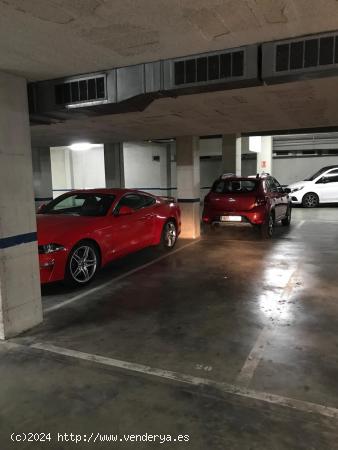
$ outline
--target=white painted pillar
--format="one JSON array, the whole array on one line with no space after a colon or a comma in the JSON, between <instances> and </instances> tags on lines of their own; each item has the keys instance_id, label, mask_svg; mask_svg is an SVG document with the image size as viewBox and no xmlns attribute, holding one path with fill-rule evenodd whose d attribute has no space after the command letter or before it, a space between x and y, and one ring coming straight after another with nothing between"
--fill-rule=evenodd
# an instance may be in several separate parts
<instances>
[{"instance_id":1,"label":"white painted pillar","mask_svg":"<svg viewBox=\"0 0 338 450\"><path fill-rule=\"evenodd\" d=\"M42 321L42 312L36 230L36 221L34 203L32 165L26 81L21 78L0 72L0 338L4 339L18 334L32 327Z\"/></svg>"},{"instance_id":2,"label":"white painted pillar","mask_svg":"<svg viewBox=\"0 0 338 450\"><path fill-rule=\"evenodd\" d=\"M260 173L265 172L271 174L272 174L272 136L261 136L261 147L259 152L257 152L257 173Z\"/></svg>"},{"instance_id":3,"label":"white painted pillar","mask_svg":"<svg viewBox=\"0 0 338 450\"><path fill-rule=\"evenodd\" d=\"M124 170L123 147L123 143L114 143L110 144L104 144L104 158L105 166L106 188L122 188L125 186L124 179Z\"/></svg>"},{"instance_id":4,"label":"white painted pillar","mask_svg":"<svg viewBox=\"0 0 338 450\"><path fill-rule=\"evenodd\" d=\"M33 174L34 192L36 209L42 204L52 200L53 196L52 180L51 169L51 162L50 147L33 147L32 150Z\"/></svg>"},{"instance_id":5,"label":"white painted pillar","mask_svg":"<svg viewBox=\"0 0 338 450\"><path fill-rule=\"evenodd\" d=\"M200 235L200 170L199 147L199 137L184 136L176 139L177 194L178 200L182 213L182 223L181 238L198 238Z\"/></svg>"},{"instance_id":6,"label":"white painted pillar","mask_svg":"<svg viewBox=\"0 0 338 450\"><path fill-rule=\"evenodd\" d=\"M237 175L241 175L241 170L242 138L233 133L228 135L223 135L222 148L222 164L221 171L224 173L233 173Z\"/></svg>"}]
</instances>

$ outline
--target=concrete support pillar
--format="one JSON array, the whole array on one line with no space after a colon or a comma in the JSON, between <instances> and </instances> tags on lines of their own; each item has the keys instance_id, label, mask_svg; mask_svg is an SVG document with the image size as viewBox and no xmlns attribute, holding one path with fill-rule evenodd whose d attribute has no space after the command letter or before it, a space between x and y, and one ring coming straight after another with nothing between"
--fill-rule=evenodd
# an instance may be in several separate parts
<instances>
[{"instance_id":1,"label":"concrete support pillar","mask_svg":"<svg viewBox=\"0 0 338 450\"><path fill-rule=\"evenodd\" d=\"M272 172L272 136L262 136L261 139L261 147L260 152L257 153L257 173L265 172L271 174Z\"/></svg>"},{"instance_id":2,"label":"concrete support pillar","mask_svg":"<svg viewBox=\"0 0 338 450\"><path fill-rule=\"evenodd\" d=\"M37 245L36 222L34 203L32 165L26 81L21 78L0 72L0 338L4 339L18 334L32 327L42 321L42 312Z\"/></svg>"},{"instance_id":3,"label":"concrete support pillar","mask_svg":"<svg viewBox=\"0 0 338 450\"><path fill-rule=\"evenodd\" d=\"M198 238L200 235L200 170L199 147L199 137L184 136L176 139L177 182L177 194L178 200L182 213L182 225L181 238Z\"/></svg>"},{"instance_id":4,"label":"concrete support pillar","mask_svg":"<svg viewBox=\"0 0 338 450\"><path fill-rule=\"evenodd\" d=\"M124 175L124 168L123 147L123 143L109 143L104 145L105 174L106 180L106 188L122 188L125 186Z\"/></svg>"},{"instance_id":5,"label":"concrete support pillar","mask_svg":"<svg viewBox=\"0 0 338 450\"><path fill-rule=\"evenodd\" d=\"M172 151L171 144L167 144L166 149L166 176L167 190L167 194L168 196L172 196L172 178L171 167L172 155Z\"/></svg>"},{"instance_id":6,"label":"concrete support pillar","mask_svg":"<svg viewBox=\"0 0 338 450\"><path fill-rule=\"evenodd\" d=\"M51 169L51 162L50 147L33 147L32 150L33 174L34 192L36 209L42 204L52 200L53 196L52 180Z\"/></svg>"},{"instance_id":7,"label":"concrete support pillar","mask_svg":"<svg viewBox=\"0 0 338 450\"><path fill-rule=\"evenodd\" d=\"M233 173L237 175L241 175L241 153L242 153L241 149L242 143L241 138L235 134L230 134L228 135L223 135L222 150L222 165L221 169L222 173Z\"/></svg>"}]
</instances>

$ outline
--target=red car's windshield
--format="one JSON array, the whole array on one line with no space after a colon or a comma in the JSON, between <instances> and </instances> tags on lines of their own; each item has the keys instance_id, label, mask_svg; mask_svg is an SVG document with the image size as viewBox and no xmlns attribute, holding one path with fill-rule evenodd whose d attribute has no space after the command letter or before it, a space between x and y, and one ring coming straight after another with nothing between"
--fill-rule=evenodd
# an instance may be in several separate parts
<instances>
[{"instance_id":1,"label":"red car's windshield","mask_svg":"<svg viewBox=\"0 0 338 450\"><path fill-rule=\"evenodd\" d=\"M52 201L43 208L39 213L44 214L67 214L85 216L102 216L106 215L113 202L115 199L115 195L110 194L90 193L75 193L73 194L65 194Z\"/></svg>"},{"instance_id":2,"label":"red car's windshield","mask_svg":"<svg viewBox=\"0 0 338 450\"><path fill-rule=\"evenodd\" d=\"M232 193L230 194L238 193L242 193L253 192L257 190L258 182L254 179L218 179L214 184L212 188L212 192L217 193L223 194Z\"/></svg>"}]
</instances>

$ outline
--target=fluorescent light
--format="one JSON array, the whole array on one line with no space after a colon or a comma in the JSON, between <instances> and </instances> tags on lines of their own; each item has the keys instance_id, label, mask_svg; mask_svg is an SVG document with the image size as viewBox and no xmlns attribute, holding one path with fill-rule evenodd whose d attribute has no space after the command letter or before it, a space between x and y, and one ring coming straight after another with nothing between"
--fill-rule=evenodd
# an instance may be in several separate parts
<instances>
[{"instance_id":1,"label":"fluorescent light","mask_svg":"<svg viewBox=\"0 0 338 450\"><path fill-rule=\"evenodd\" d=\"M92 146L92 144L88 142L78 142L78 143L71 144L69 148L73 151L84 151L89 150Z\"/></svg>"},{"instance_id":2,"label":"fluorescent light","mask_svg":"<svg viewBox=\"0 0 338 450\"><path fill-rule=\"evenodd\" d=\"M258 153L261 151L261 136L250 136L249 139L249 151L253 152Z\"/></svg>"},{"instance_id":3,"label":"fluorescent light","mask_svg":"<svg viewBox=\"0 0 338 450\"><path fill-rule=\"evenodd\" d=\"M99 100L95 101L91 101L75 103L64 105L69 109L75 109L83 107L87 107L99 105L108 103L107 102L107 100Z\"/></svg>"}]
</instances>

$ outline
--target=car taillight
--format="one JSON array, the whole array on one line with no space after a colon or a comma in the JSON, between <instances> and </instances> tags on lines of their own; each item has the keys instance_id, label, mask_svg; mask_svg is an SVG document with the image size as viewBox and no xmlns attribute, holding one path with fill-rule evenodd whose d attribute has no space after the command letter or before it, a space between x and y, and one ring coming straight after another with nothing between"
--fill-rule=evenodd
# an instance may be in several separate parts
<instances>
[{"instance_id":1,"label":"car taillight","mask_svg":"<svg viewBox=\"0 0 338 450\"><path fill-rule=\"evenodd\" d=\"M264 197L256 197L255 206L262 206L266 205L266 198Z\"/></svg>"}]
</instances>

